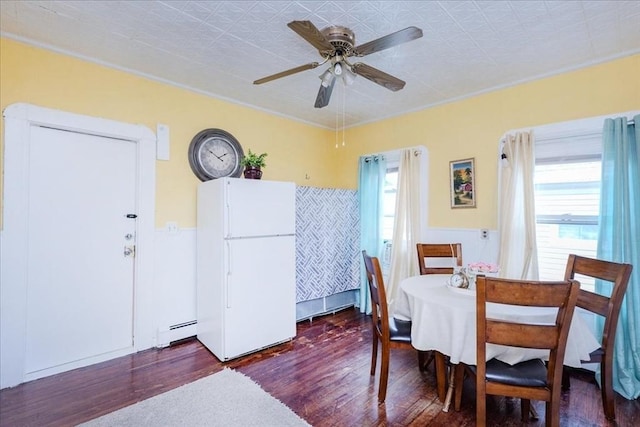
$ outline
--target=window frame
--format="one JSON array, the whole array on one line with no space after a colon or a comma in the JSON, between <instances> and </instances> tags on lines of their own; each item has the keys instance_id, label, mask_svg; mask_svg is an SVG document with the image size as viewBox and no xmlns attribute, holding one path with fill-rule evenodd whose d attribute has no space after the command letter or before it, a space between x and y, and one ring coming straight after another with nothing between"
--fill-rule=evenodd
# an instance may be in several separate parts
<instances>
[{"instance_id":1,"label":"window frame","mask_svg":"<svg viewBox=\"0 0 640 427\"><path fill-rule=\"evenodd\" d=\"M602 125L606 117L599 117L550 125L534 129L535 137L535 168L542 165L558 165L596 161L600 162L602 155ZM555 225L559 228L563 225L579 225L598 226L599 215L583 215L570 213L556 214L540 214L536 213L536 236L540 237L538 225ZM560 252L556 246L548 247L546 252L541 252L540 247L541 238L537 240L538 270L541 278L557 278L557 274L563 275L564 269L553 268L553 265L548 265L544 271L540 262L544 259L551 259ZM587 256L592 254L579 247L569 249L567 254L572 253L582 254ZM547 185L552 188L558 189L558 183L544 183L535 185L536 199L538 199L538 187ZM594 284L592 280L586 280L582 282L583 288L593 290ZM575 183L579 187L588 188L591 184L586 183ZM576 185L566 184L571 185L574 189ZM549 275L552 270L553 274Z\"/></svg>"}]
</instances>

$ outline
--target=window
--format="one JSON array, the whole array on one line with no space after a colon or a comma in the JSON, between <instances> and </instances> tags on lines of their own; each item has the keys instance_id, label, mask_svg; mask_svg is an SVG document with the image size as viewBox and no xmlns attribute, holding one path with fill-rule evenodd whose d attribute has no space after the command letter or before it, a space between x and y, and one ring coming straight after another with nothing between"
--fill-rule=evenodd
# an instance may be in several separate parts
<instances>
[{"instance_id":1,"label":"window","mask_svg":"<svg viewBox=\"0 0 640 427\"><path fill-rule=\"evenodd\" d=\"M382 235L384 243L384 250L382 258L382 263L381 267L385 276L388 272L391 258L391 249L395 216L395 210L398 179L398 169L397 164L393 166L387 166L385 177L383 200L383 215L382 222L383 228Z\"/></svg>"},{"instance_id":2,"label":"window","mask_svg":"<svg viewBox=\"0 0 640 427\"><path fill-rule=\"evenodd\" d=\"M537 164L535 170L535 195L539 272L541 280L556 280L564 275L567 259L570 253L596 258L600 185L600 160L570 163ZM593 280L584 284L585 288L593 287Z\"/></svg>"},{"instance_id":3,"label":"window","mask_svg":"<svg viewBox=\"0 0 640 427\"><path fill-rule=\"evenodd\" d=\"M600 193L601 159L600 133L583 136L568 136L558 139L536 142L535 190L536 228L540 280L557 280L564 276L568 255L572 253L589 257L596 257ZM595 285L592 278L577 278L585 289L593 289Z\"/></svg>"},{"instance_id":4,"label":"window","mask_svg":"<svg viewBox=\"0 0 640 427\"><path fill-rule=\"evenodd\" d=\"M385 178L383 204L383 239L386 241L392 241L394 222L396 198L397 191L398 171L397 167L387 168Z\"/></svg>"}]
</instances>

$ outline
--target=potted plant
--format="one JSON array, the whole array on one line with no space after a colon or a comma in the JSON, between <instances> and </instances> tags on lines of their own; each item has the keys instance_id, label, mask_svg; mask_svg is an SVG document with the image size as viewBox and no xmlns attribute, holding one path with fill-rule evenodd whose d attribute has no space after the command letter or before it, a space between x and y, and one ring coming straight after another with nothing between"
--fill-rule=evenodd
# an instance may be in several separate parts
<instances>
[{"instance_id":1,"label":"potted plant","mask_svg":"<svg viewBox=\"0 0 640 427\"><path fill-rule=\"evenodd\" d=\"M241 165L245 167L244 172L244 177L247 179L261 179L262 175L261 168L266 165L265 160L264 160L268 153L263 153L259 155L255 154L249 149L247 154L243 158L241 161Z\"/></svg>"}]
</instances>

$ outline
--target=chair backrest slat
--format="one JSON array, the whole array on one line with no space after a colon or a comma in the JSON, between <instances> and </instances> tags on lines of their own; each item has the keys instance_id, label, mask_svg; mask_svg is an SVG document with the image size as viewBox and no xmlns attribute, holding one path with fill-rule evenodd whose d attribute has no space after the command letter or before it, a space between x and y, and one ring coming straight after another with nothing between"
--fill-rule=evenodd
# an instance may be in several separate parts
<instances>
[{"instance_id":1,"label":"chair backrest slat","mask_svg":"<svg viewBox=\"0 0 640 427\"><path fill-rule=\"evenodd\" d=\"M565 295L560 292L553 292L556 286L565 282L551 282L519 281L518 286L511 286L512 281L506 279L501 280L492 280L486 282L486 298L487 302L499 303L526 306L557 307L564 301Z\"/></svg>"},{"instance_id":2,"label":"chair backrest slat","mask_svg":"<svg viewBox=\"0 0 640 427\"><path fill-rule=\"evenodd\" d=\"M515 325L509 322L504 322L496 320L488 320L486 327L486 342L495 344L536 349L546 349L551 348L558 342L558 331L556 325L529 325L519 324Z\"/></svg>"},{"instance_id":3,"label":"chair backrest slat","mask_svg":"<svg viewBox=\"0 0 640 427\"><path fill-rule=\"evenodd\" d=\"M456 266L462 266L462 247L460 243L443 243L439 244L431 243L427 244L423 243L417 243L417 249L418 261L421 275L428 274L453 274L453 267L429 267L425 258L442 258L455 259Z\"/></svg>"}]
</instances>

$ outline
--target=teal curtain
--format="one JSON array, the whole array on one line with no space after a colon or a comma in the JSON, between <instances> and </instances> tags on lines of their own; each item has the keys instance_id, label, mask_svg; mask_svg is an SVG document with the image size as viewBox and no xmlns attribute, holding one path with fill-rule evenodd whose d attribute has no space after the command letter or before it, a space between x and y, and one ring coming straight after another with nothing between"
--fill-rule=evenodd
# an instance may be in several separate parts
<instances>
[{"instance_id":1,"label":"teal curtain","mask_svg":"<svg viewBox=\"0 0 640 427\"><path fill-rule=\"evenodd\" d=\"M621 309L616 333L613 366L613 386L616 391L628 399L637 399L640 395L640 176L639 172L640 158L640 132L635 129L640 119L640 115L636 115L632 123L628 123L626 118L606 119L604 123L600 215L597 257L601 259L632 264L633 269L627 291ZM611 294L611 283L596 281L596 292L607 295ZM602 329L604 319L598 318L598 332ZM595 375L600 384L600 371Z\"/></svg>"},{"instance_id":2,"label":"teal curtain","mask_svg":"<svg viewBox=\"0 0 640 427\"><path fill-rule=\"evenodd\" d=\"M359 159L359 178L358 195L359 195L361 250L366 250L369 255L379 257L383 248L382 231L383 201L384 184L386 171L386 162L383 156L366 156ZM360 256L361 264L360 311L367 314L371 314L371 300L362 257Z\"/></svg>"}]
</instances>

